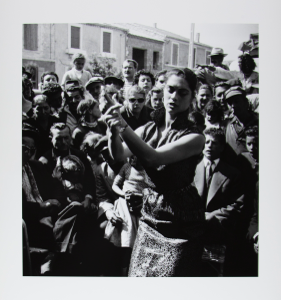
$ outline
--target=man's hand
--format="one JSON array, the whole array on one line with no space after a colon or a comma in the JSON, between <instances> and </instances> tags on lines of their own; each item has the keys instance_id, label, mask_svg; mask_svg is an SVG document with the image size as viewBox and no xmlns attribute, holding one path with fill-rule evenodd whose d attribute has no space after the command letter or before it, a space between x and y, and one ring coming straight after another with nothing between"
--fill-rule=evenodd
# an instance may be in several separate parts
<instances>
[{"instance_id":1,"label":"man's hand","mask_svg":"<svg viewBox=\"0 0 281 300\"><path fill-rule=\"evenodd\" d=\"M110 209L105 212L107 219L113 224L111 225L117 226L122 224L123 223L123 219L112 209Z\"/></svg>"},{"instance_id":2,"label":"man's hand","mask_svg":"<svg viewBox=\"0 0 281 300\"><path fill-rule=\"evenodd\" d=\"M48 200L41 203L40 202L40 206L46 215L50 216L55 215L57 215L60 210L61 206L61 204L58 200L54 199L50 199Z\"/></svg>"}]
</instances>

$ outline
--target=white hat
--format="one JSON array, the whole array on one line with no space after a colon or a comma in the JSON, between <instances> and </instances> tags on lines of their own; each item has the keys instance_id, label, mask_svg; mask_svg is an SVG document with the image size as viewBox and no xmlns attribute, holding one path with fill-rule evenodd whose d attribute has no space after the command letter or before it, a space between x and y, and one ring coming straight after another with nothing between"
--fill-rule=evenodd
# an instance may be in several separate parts
<instances>
[{"instance_id":1,"label":"white hat","mask_svg":"<svg viewBox=\"0 0 281 300\"><path fill-rule=\"evenodd\" d=\"M228 55L229 54L224 54L224 52L222 48L213 48L210 55L209 56L209 57L213 56L217 56L219 55L224 56L224 57Z\"/></svg>"}]
</instances>

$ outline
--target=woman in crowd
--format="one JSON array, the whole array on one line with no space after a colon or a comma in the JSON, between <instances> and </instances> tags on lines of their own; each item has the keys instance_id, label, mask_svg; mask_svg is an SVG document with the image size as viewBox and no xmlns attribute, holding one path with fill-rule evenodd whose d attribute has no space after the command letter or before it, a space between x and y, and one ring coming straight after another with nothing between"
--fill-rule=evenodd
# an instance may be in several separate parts
<instances>
[{"instance_id":1,"label":"woman in crowd","mask_svg":"<svg viewBox=\"0 0 281 300\"><path fill-rule=\"evenodd\" d=\"M135 75L134 80L134 84L137 85L145 91L146 95L147 95L150 90L151 90L155 83L155 80L153 74L145 70L139 70Z\"/></svg>"},{"instance_id":2,"label":"woman in crowd","mask_svg":"<svg viewBox=\"0 0 281 300\"><path fill-rule=\"evenodd\" d=\"M91 73L85 70L84 71L84 67L86 62L86 57L81 53L77 53L73 55L72 60L73 68L69 71L66 72L63 77L61 85L64 86L65 82L69 80L78 80L81 86L85 87L85 84L89 81L92 76Z\"/></svg>"},{"instance_id":3,"label":"woman in crowd","mask_svg":"<svg viewBox=\"0 0 281 300\"><path fill-rule=\"evenodd\" d=\"M118 109L121 105L115 105L108 110L104 117L109 127L109 147L114 159L123 160L132 153L137 156L155 186L154 190L150 188L144 190L142 216L130 263L129 276L194 276L199 275L203 248L202 238L204 231L204 204L198 194L196 188L191 185L198 160L204 147L204 138L188 119L189 107L195 95L197 80L195 75L190 69L173 69L167 73L164 94L164 108L160 109L154 116L154 121L148 123L134 132L121 116ZM120 135L125 143L121 143Z\"/></svg>"},{"instance_id":4,"label":"woman in crowd","mask_svg":"<svg viewBox=\"0 0 281 300\"><path fill-rule=\"evenodd\" d=\"M210 100L206 105L204 110L205 114L205 122L206 128L214 127L217 128L222 128L224 125L224 113L223 109L218 101L214 100Z\"/></svg>"},{"instance_id":5,"label":"woman in crowd","mask_svg":"<svg viewBox=\"0 0 281 300\"><path fill-rule=\"evenodd\" d=\"M163 107L163 88L153 87L149 92L147 96L147 100L146 105L154 110L159 109Z\"/></svg>"}]
</instances>

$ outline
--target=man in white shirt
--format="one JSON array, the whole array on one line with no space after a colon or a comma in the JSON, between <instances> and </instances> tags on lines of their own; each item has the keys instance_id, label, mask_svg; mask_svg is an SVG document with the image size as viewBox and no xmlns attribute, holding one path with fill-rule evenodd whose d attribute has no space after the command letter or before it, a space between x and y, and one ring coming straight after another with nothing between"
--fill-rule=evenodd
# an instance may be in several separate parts
<instances>
[{"instance_id":1,"label":"man in white shirt","mask_svg":"<svg viewBox=\"0 0 281 300\"><path fill-rule=\"evenodd\" d=\"M124 84L123 91L124 89L123 97L126 98L125 96L126 96L128 90L133 84L134 80L134 76L137 71L138 65L138 63L134 60L130 59L126 59L123 63L122 70L122 72L124 80Z\"/></svg>"}]
</instances>

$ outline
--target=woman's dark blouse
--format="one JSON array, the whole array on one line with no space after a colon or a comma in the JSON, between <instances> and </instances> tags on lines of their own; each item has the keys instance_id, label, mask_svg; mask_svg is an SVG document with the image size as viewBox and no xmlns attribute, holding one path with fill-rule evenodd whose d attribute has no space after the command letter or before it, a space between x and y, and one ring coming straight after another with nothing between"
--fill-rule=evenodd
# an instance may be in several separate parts
<instances>
[{"instance_id":1,"label":"woman's dark blouse","mask_svg":"<svg viewBox=\"0 0 281 300\"><path fill-rule=\"evenodd\" d=\"M167 237L176 238L196 238L202 236L204 224L204 204L199 195L196 189L192 184L195 173L196 166L202 155L197 155L169 165L164 165L157 168L145 168L148 175L155 185L154 189L148 189L144 190L144 203L142 211L142 220L162 234ZM198 129L188 119L188 111L179 114L173 123L169 132L159 140L158 134L159 128L165 120L165 109L163 108L153 112L153 117L154 121L145 125L143 134L141 138L154 149L175 141L186 135L194 133L199 133Z\"/></svg>"}]
</instances>

